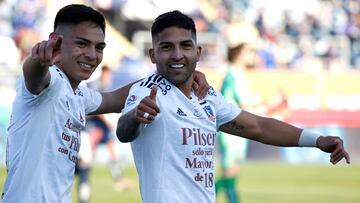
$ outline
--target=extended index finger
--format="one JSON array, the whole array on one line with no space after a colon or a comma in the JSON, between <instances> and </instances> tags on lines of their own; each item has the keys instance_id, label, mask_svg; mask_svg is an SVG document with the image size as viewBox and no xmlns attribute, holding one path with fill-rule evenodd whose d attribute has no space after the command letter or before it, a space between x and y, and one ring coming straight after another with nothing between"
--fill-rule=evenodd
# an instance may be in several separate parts
<instances>
[{"instance_id":1,"label":"extended index finger","mask_svg":"<svg viewBox=\"0 0 360 203\"><path fill-rule=\"evenodd\" d=\"M49 40L46 47L45 55L46 59L47 59L53 64L57 55L59 54L61 45L62 43L62 36L57 34L57 33L52 32L49 36Z\"/></svg>"}]
</instances>

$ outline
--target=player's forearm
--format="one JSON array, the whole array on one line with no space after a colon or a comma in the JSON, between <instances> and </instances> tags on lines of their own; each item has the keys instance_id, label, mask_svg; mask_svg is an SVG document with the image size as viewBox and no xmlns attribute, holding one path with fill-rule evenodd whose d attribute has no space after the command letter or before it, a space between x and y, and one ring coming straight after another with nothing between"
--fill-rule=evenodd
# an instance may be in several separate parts
<instances>
[{"instance_id":1,"label":"player's forearm","mask_svg":"<svg viewBox=\"0 0 360 203\"><path fill-rule=\"evenodd\" d=\"M124 143L133 141L138 136L140 129L142 125L141 124L136 122L133 117L132 114L134 113L131 111L121 116L118 121L117 125L116 134L119 141L124 142Z\"/></svg>"},{"instance_id":2,"label":"player's forearm","mask_svg":"<svg viewBox=\"0 0 360 203\"><path fill-rule=\"evenodd\" d=\"M271 118L263 118L260 122L261 132L261 136L259 136L259 142L276 146L298 146L299 138L302 131L302 129L296 127L281 121Z\"/></svg>"},{"instance_id":3,"label":"player's forearm","mask_svg":"<svg viewBox=\"0 0 360 203\"><path fill-rule=\"evenodd\" d=\"M120 113L124 107L130 88L133 83L132 83L122 87L110 92L101 92L102 98L102 102L99 108L95 111L89 114L94 115L110 113Z\"/></svg>"},{"instance_id":4,"label":"player's forearm","mask_svg":"<svg viewBox=\"0 0 360 203\"><path fill-rule=\"evenodd\" d=\"M268 118L256 115L243 110L235 119L221 126L220 130L228 133L246 138L266 144L277 146L298 146L299 137L301 133L301 129L278 120L272 118Z\"/></svg>"},{"instance_id":5,"label":"player's forearm","mask_svg":"<svg viewBox=\"0 0 360 203\"><path fill-rule=\"evenodd\" d=\"M38 94L49 84L50 80L50 74L48 68L50 67L42 65L39 61L39 60L28 57L25 61L23 67L23 69L25 81L26 86L30 92L34 94Z\"/></svg>"}]
</instances>

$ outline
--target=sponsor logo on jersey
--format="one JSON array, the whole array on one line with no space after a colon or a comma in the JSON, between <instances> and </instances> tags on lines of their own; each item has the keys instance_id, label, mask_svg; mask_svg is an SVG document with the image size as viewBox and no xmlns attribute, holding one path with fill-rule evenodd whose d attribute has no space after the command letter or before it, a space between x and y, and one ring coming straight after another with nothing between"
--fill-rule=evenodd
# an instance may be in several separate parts
<instances>
[{"instance_id":1,"label":"sponsor logo on jersey","mask_svg":"<svg viewBox=\"0 0 360 203\"><path fill-rule=\"evenodd\" d=\"M178 108L176 113L181 116L185 116L186 118L187 114L183 112L180 108Z\"/></svg>"},{"instance_id":2,"label":"sponsor logo on jersey","mask_svg":"<svg viewBox=\"0 0 360 203\"><path fill-rule=\"evenodd\" d=\"M213 122L215 121L215 116L213 111L211 107L212 106L207 105L203 107L203 109L207 115L209 120Z\"/></svg>"},{"instance_id":3,"label":"sponsor logo on jersey","mask_svg":"<svg viewBox=\"0 0 360 203\"><path fill-rule=\"evenodd\" d=\"M194 116L198 117L202 117L202 114L200 110L196 108L194 108L194 113L193 111Z\"/></svg>"},{"instance_id":4,"label":"sponsor logo on jersey","mask_svg":"<svg viewBox=\"0 0 360 203\"><path fill-rule=\"evenodd\" d=\"M135 95L130 95L132 96L128 97L127 103L125 104L130 105L134 104L137 99L137 96Z\"/></svg>"}]
</instances>

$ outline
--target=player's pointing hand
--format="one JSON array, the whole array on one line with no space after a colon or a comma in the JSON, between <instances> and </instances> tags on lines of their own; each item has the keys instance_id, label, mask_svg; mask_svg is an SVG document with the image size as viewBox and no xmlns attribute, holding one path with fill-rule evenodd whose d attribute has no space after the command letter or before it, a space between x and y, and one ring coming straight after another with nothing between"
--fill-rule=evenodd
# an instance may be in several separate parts
<instances>
[{"instance_id":1,"label":"player's pointing hand","mask_svg":"<svg viewBox=\"0 0 360 203\"><path fill-rule=\"evenodd\" d=\"M36 44L32 49L31 56L32 60L37 60L42 66L47 67L48 67L60 60L59 58L60 48L62 43L63 37L53 32L49 36L49 40L45 40Z\"/></svg>"}]
</instances>

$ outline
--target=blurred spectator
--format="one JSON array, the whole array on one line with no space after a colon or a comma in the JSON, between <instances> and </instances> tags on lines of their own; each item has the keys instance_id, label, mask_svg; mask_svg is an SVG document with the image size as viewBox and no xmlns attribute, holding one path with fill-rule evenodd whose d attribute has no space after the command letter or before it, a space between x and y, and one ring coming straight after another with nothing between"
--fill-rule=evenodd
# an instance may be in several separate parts
<instances>
[{"instance_id":1,"label":"blurred spectator","mask_svg":"<svg viewBox=\"0 0 360 203\"><path fill-rule=\"evenodd\" d=\"M153 67L144 61L142 58L136 57L125 56L121 61L118 67L114 69L113 76L113 81L111 87L111 89L118 87L121 87L130 83L131 82L138 80L145 77L146 76L155 71L155 67Z\"/></svg>"},{"instance_id":2,"label":"blurred spectator","mask_svg":"<svg viewBox=\"0 0 360 203\"><path fill-rule=\"evenodd\" d=\"M1 49L0 50L0 56L1 54L0 63L0 67L2 71L15 72L15 71L19 66L21 61L20 58L20 52L15 43L13 39L7 36L0 35L0 43L3 48Z\"/></svg>"},{"instance_id":3,"label":"blurred spectator","mask_svg":"<svg viewBox=\"0 0 360 203\"><path fill-rule=\"evenodd\" d=\"M233 24L251 25L258 31L256 43L262 45L259 50L265 68L275 68L279 67L300 68L305 65L300 61L315 61L310 64L320 64L330 70L334 67L340 66L351 67L355 69L359 67L360 55L360 4L358 0L308 0L300 2L292 1L282 1L277 7L265 0L222 0L218 1L206 0L199 0L195 1L189 0L181 1L177 3L163 0L108 0L102 1L96 0L80 1L93 5L102 11L113 26L131 41L134 33L139 30L149 30L152 19L162 12L174 9L178 9L194 17L199 31L216 33L222 35ZM2 28L1 33L13 37L23 56L27 54L29 44L41 35L43 24L52 13L54 6L60 6L59 2L43 0L5 0L0 2L0 23ZM239 33L231 35L244 39L252 32L248 28ZM329 36L331 43L326 45L322 39ZM291 39L284 44L281 39ZM233 43L231 38L229 46L242 42ZM291 50L291 54L281 55ZM348 62L338 64L338 60ZM79 2L68 0L65 3ZM329 48L324 49L325 45Z\"/></svg>"}]
</instances>

